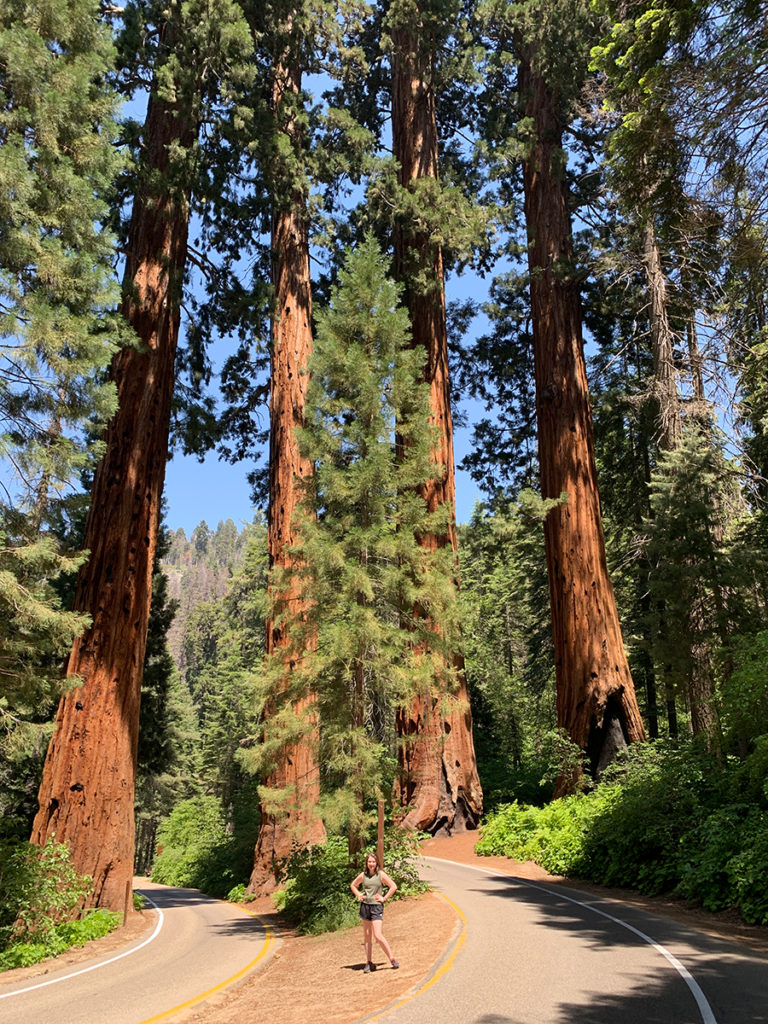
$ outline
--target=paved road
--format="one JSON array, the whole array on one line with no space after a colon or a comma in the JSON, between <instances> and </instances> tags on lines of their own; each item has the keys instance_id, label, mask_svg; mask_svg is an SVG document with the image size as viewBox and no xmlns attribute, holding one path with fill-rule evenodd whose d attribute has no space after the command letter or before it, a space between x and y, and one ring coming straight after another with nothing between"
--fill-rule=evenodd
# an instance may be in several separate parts
<instances>
[{"instance_id":1,"label":"paved road","mask_svg":"<svg viewBox=\"0 0 768 1024\"><path fill-rule=\"evenodd\" d=\"M429 989L379 1019L389 1024L624 1024L766 1024L768 1020L768 958L726 941L717 939L670 920L626 905L570 889L552 887L428 857L430 869L425 875L436 888L456 903L466 917L465 939L450 968Z\"/></svg>"},{"instance_id":2,"label":"paved road","mask_svg":"<svg viewBox=\"0 0 768 1024\"><path fill-rule=\"evenodd\" d=\"M258 964L265 962L274 942L260 922L237 907L208 898L195 890L158 886L144 880L137 880L137 888L162 910L162 926L116 953L12 985L0 985L0 1024L141 1024L214 988L243 971L259 957Z\"/></svg>"}]
</instances>

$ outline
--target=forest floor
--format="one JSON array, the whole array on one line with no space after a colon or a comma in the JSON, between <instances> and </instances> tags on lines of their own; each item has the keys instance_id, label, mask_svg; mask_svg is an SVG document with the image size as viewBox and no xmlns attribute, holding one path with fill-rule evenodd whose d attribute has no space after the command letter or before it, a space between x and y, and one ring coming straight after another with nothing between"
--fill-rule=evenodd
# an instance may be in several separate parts
<instances>
[{"instance_id":1,"label":"forest floor","mask_svg":"<svg viewBox=\"0 0 768 1024\"><path fill-rule=\"evenodd\" d=\"M416 992L436 969L460 931L459 919L451 906L432 892L419 898L387 905L383 931L402 967L393 971L379 948L374 944L375 973L363 975L364 956L361 927L318 937L300 936L277 914L269 896L247 904L248 911L264 919L282 941L265 965L236 986L222 991L204 1004L173 1018L184 1024L284 1024L304 1024L311 1019L326 1024L349 1024L374 1014ZM424 854L548 884L549 889L563 886L616 899L692 926L708 934L738 942L759 952L768 953L768 928L747 926L734 913L713 914L668 897L645 898L630 890L611 889L576 880L551 876L536 864L515 862L503 857L477 857L473 852L478 833L468 833L447 839L431 839L423 845ZM40 975L114 951L135 940L154 923L154 914L133 915L126 926L82 948L69 950L60 957L22 970L5 972L0 981L7 982Z\"/></svg>"}]
</instances>

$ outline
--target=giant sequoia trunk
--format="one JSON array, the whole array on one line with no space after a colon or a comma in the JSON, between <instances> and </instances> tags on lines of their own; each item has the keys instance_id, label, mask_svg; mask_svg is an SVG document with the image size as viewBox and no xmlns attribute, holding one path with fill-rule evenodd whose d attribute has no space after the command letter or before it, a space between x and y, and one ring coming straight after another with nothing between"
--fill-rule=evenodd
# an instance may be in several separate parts
<instances>
[{"instance_id":1,"label":"giant sequoia trunk","mask_svg":"<svg viewBox=\"0 0 768 1024\"><path fill-rule=\"evenodd\" d=\"M268 545L270 569L292 567L296 510L301 498L300 481L310 477L314 468L300 453L295 429L303 424L308 377L306 372L313 347L308 231L305 198L299 190L292 191L289 205L281 205L277 197L272 226L272 248L274 297L270 392L270 492L268 516ZM316 812L319 795L319 775L313 743L303 743L284 750L280 761L265 782L265 786L291 791L291 805L286 814L277 817L262 806L261 824L248 891L269 892L277 885L277 863L289 855L294 844L304 846L322 840L325 832ZM281 631L272 621L267 623L266 649L268 655L285 650L286 673L291 671L291 660L295 655L290 634L291 622L300 620L305 606L295 580L285 592L271 595L286 623ZM285 91L297 95L300 89L301 71L294 67L278 67L275 78L274 109L278 117ZM284 129L295 144L296 125L292 116ZM297 714L312 714L311 699L296 707ZM267 708L265 730L269 729Z\"/></svg>"},{"instance_id":2,"label":"giant sequoia trunk","mask_svg":"<svg viewBox=\"0 0 768 1024\"><path fill-rule=\"evenodd\" d=\"M145 128L145 161L133 207L128 242L123 312L141 340L140 348L125 347L115 358L110 371L118 389L119 408L106 434L106 451L94 477L84 543L91 553L78 578L75 609L90 613L93 625L74 643L67 665L67 676L83 681L61 699L39 791L39 808L31 839L41 846L51 837L69 844L73 867L94 877L90 905L122 911L130 906L134 858L134 796L141 686L152 585L152 574L167 454L170 412L179 321L179 297L186 257L188 226L188 196L178 191L164 190L173 148L189 149L198 129L173 103L151 96Z\"/></svg>"},{"instance_id":3,"label":"giant sequoia trunk","mask_svg":"<svg viewBox=\"0 0 768 1024\"><path fill-rule=\"evenodd\" d=\"M588 754L592 769L597 774L626 743L644 739L644 730L623 645L613 589L608 575L595 464L592 421L583 348L579 291L572 264L572 241L567 189L562 167L562 128L556 96L525 58L520 63L520 88L526 116L535 124L531 149L523 165L534 346L539 452L543 498L552 499L566 493L569 500L549 513L544 526L556 668L558 725ZM558 794L565 792L577 780L563 777L558 784Z\"/></svg>"},{"instance_id":4,"label":"giant sequoia trunk","mask_svg":"<svg viewBox=\"0 0 768 1024\"><path fill-rule=\"evenodd\" d=\"M404 825L437 833L459 831L476 827L482 808L482 794L476 766L470 708L462 656L455 654L458 683L456 710L444 716L438 712L436 695L425 695L414 700L410 709L398 714L398 731L401 739L399 796L406 810ZM396 274L404 282L406 302L410 313L413 346L423 348L426 354L425 374L431 390L431 422L439 438L433 456L435 475L422 490L430 513L442 506L451 509L451 520L446 533L425 535L421 542L432 550L449 545L456 551L454 463L442 250L427 232L416 231L408 221L400 224L395 237ZM429 80L430 54L420 53L418 42L407 29L393 31L393 147L400 165L399 184L410 189L421 179L438 179L438 145L434 95ZM425 287L414 286L417 269L428 282Z\"/></svg>"}]
</instances>

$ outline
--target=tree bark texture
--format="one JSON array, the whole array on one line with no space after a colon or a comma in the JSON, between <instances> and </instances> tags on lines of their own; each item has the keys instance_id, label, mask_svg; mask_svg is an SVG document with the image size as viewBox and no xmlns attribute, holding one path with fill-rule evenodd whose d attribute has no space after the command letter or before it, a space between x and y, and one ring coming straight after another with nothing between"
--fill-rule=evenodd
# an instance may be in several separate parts
<instances>
[{"instance_id":1,"label":"tree bark texture","mask_svg":"<svg viewBox=\"0 0 768 1024\"><path fill-rule=\"evenodd\" d=\"M579 291L572 264L572 236L562 146L562 130L557 97L524 56L520 65L520 89L526 115L535 125L531 149L523 165L534 346L539 454L543 498L556 499L566 492L568 502L550 511L544 526L555 656L558 724L587 755L596 774L622 745L646 738L623 644L613 588L608 575L595 463L592 419L584 359ZM578 780L564 776L559 780L556 796L568 791Z\"/></svg>"},{"instance_id":2,"label":"tree bark texture","mask_svg":"<svg viewBox=\"0 0 768 1024\"><path fill-rule=\"evenodd\" d=\"M296 512L301 498L301 481L311 477L314 465L300 453L295 429L303 425L308 377L306 373L313 347L308 228L305 196L299 191L293 192L287 205L281 205L277 198L272 221L272 269L274 293L270 391L270 494L268 514L268 547L270 568L289 568L293 563ZM248 891L270 892L278 885L278 862L290 855L293 845L306 846L323 840L325 833L322 823L314 812L320 796L319 773L313 743L304 743L285 750L279 763L264 783L271 788L290 788L294 795L287 817L277 818L262 807L261 824ZM266 650L269 655L285 649L286 672L290 672L293 651L289 634L291 621L298 621L306 608L296 582L285 592L272 596L282 613L287 613L287 627L280 631L272 621L267 623ZM273 96L274 108L278 116L285 92L297 95L301 86L301 70L295 67L282 66L277 69ZM296 707L297 713L313 714L311 698ZM295 124L292 117L283 130L295 136ZM269 729L267 709L265 729Z\"/></svg>"},{"instance_id":3,"label":"tree bark texture","mask_svg":"<svg viewBox=\"0 0 768 1024\"><path fill-rule=\"evenodd\" d=\"M399 798L405 809L404 825L437 833L449 833L476 827L482 810L482 792L476 766L469 699L462 656L457 653L454 660L457 673L456 710L441 716L434 695L417 697L409 709L398 714L398 733L401 740ZM414 230L410 223L399 223L395 236L396 275L405 285L405 296L411 319L412 344L426 352L425 376L431 388L431 422L438 439L433 455L436 475L422 489L429 512L448 507L451 511L450 523L444 535L427 534L421 542L432 550L449 545L457 553L455 517L455 480L442 249L427 231ZM430 82L431 55L420 53L417 39L406 29L393 31L393 148L399 164L399 185L409 190L422 178L438 179L438 142L434 95ZM416 268L429 279L427 288L416 288L413 283Z\"/></svg>"},{"instance_id":4,"label":"tree bark texture","mask_svg":"<svg viewBox=\"0 0 768 1024\"><path fill-rule=\"evenodd\" d=\"M123 910L131 890L134 862L134 796L141 686L152 588L152 575L167 454L174 365L180 319L179 300L187 249L189 202L178 188L162 190L171 164L170 147L190 148L198 127L174 105L151 96L145 126L145 163L133 207L128 239L123 313L138 335L140 347L125 347L114 358L110 372L118 390L119 408L106 433L106 451L94 477L84 543L91 554L77 581L75 608L90 614L92 625L73 645L66 668L67 675L83 681L61 699L39 791L39 811L33 824L32 841L41 846L51 837L68 842L74 868L93 877L93 892L87 905Z\"/></svg>"}]
</instances>

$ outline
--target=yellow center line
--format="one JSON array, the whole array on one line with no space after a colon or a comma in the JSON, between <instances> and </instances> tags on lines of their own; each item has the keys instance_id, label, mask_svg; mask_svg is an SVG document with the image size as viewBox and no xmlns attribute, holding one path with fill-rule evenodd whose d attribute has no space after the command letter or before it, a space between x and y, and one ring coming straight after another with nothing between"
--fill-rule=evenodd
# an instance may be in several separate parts
<instances>
[{"instance_id":1,"label":"yellow center line","mask_svg":"<svg viewBox=\"0 0 768 1024\"><path fill-rule=\"evenodd\" d=\"M430 988L453 967L455 959L465 943L467 932L467 920L463 912L457 904L440 892L434 893L454 910L462 922L461 932L449 956L433 975L419 988L399 1001L387 1007L375 1016L364 1018L364 1024L374 1024L424 993Z\"/></svg>"},{"instance_id":2,"label":"yellow center line","mask_svg":"<svg viewBox=\"0 0 768 1024\"><path fill-rule=\"evenodd\" d=\"M215 993L225 989L248 973L266 954L272 942L272 929L256 914L242 907L237 908L260 921L265 929L264 943L257 957L238 972L222 982L187 1001L157 1015L140 1022L140 1024L155 1024L155 1022L163 1021L184 1010L194 1007L207 999Z\"/></svg>"}]
</instances>

